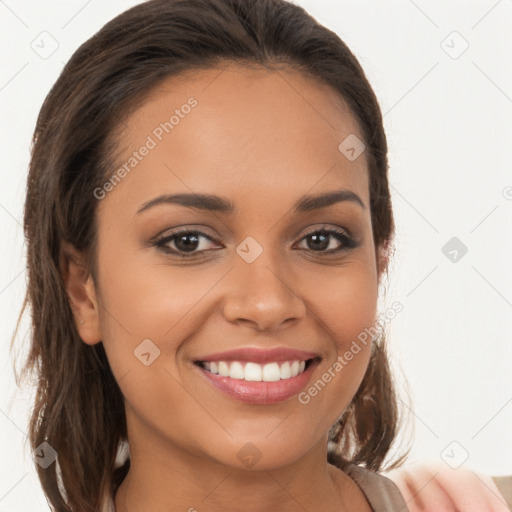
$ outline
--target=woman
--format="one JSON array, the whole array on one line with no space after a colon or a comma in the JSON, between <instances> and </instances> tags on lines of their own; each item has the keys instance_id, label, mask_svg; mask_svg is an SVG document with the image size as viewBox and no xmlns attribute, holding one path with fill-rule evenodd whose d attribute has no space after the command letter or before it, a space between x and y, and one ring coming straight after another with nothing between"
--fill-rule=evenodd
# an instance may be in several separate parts
<instances>
[{"instance_id":1,"label":"woman","mask_svg":"<svg viewBox=\"0 0 512 512\"><path fill-rule=\"evenodd\" d=\"M162 510L304 510L361 511L408 510L398 486L379 473L399 430L394 384L388 366L384 336L376 320L378 288L390 257L394 226L387 176L387 147L379 105L361 67L345 44L296 5L280 0L150 0L117 16L75 52L43 104L36 126L28 180L25 217L29 277L27 299L32 311L32 346L25 370L36 369L39 381L29 433L34 453L46 462L36 469L53 510L139 512ZM392 470L404 460L405 452L385 467Z\"/></svg>"}]
</instances>

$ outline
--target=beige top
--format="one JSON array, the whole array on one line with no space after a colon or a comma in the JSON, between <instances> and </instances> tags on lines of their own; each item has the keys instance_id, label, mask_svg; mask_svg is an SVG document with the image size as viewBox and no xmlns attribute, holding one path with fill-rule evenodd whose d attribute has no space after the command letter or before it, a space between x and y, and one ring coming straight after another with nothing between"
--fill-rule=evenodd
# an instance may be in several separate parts
<instances>
[{"instance_id":1,"label":"beige top","mask_svg":"<svg viewBox=\"0 0 512 512\"><path fill-rule=\"evenodd\" d=\"M349 464L344 471L347 474L356 482L361 489L374 512L408 512L408 507L399 489L391 479L375 472L354 464Z\"/></svg>"},{"instance_id":2,"label":"beige top","mask_svg":"<svg viewBox=\"0 0 512 512\"><path fill-rule=\"evenodd\" d=\"M512 475L510 476L504 476L492 477L494 482L498 488L504 500L510 509L512 509Z\"/></svg>"},{"instance_id":3,"label":"beige top","mask_svg":"<svg viewBox=\"0 0 512 512\"><path fill-rule=\"evenodd\" d=\"M373 512L408 512L408 508L401 493L395 483L390 479L385 476L353 464L349 464L343 471L348 475L356 482L364 494L371 507ZM114 502L113 489L110 489L110 494L104 497L103 504L100 512L116 512ZM121 465L129 455L129 450L127 442L120 447L116 461L116 467Z\"/></svg>"}]
</instances>

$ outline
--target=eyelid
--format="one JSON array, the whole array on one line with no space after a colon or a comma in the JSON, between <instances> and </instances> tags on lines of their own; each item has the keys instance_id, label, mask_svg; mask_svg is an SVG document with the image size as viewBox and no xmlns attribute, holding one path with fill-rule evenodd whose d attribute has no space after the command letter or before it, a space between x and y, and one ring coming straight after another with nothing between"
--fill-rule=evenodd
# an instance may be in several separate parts
<instances>
[{"instance_id":1,"label":"eyelid","mask_svg":"<svg viewBox=\"0 0 512 512\"><path fill-rule=\"evenodd\" d=\"M173 228L168 228L162 231L148 240L148 244L152 245L157 242L168 238L177 236L183 233L196 233L214 240L216 235L211 235L206 232L208 228L199 227L195 229L194 225L186 225L184 226L180 226Z\"/></svg>"},{"instance_id":2,"label":"eyelid","mask_svg":"<svg viewBox=\"0 0 512 512\"><path fill-rule=\"evenodd\" d=\"M339 232L345 235L349 238L353 238L353 237L349 230L345 228L338 226L333 226L325 224L318 225L314 225L314 227L308 230L302 235L301 239L310 234L315 233L319 231L332 231Z\"/></svg>"}]
</instances>

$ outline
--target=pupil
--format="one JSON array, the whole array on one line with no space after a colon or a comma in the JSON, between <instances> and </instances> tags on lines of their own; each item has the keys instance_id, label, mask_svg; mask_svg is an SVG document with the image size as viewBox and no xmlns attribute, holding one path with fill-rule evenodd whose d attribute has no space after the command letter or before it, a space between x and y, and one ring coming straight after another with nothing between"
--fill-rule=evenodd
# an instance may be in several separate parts
<instances>
[{"instance_id":1,"label":"pupil","mask_svg":"<svg viewBox=\"0 0 512 512\"><path fill-rule=\"evenodd\" d=\"M198 242L198 238L197 235L193 234L186 234L178 237L176 241L176 245L178 249L191 252L192 251L197 248L196 246ZM185 242L182 242L188 238L191 238L195 240L191 243ZM182 244L181 248L180 244Z\"/></svg>"},{"instance_id":2,"label":"pupil","mask_svg":"<svg viewBox=\"0 0 512 512\"><path fill-rule=\"evenodd\" d=\"M329 240L328 239L329 237L324 234L313 234L315 235L310 235L310 238L315 241L319 241L321 239L320 247L316 245L316 249L325 249L327 248L329 244ZM314 248L315 248L315 247L311 247Z\"/></svg>"}]
</instances>

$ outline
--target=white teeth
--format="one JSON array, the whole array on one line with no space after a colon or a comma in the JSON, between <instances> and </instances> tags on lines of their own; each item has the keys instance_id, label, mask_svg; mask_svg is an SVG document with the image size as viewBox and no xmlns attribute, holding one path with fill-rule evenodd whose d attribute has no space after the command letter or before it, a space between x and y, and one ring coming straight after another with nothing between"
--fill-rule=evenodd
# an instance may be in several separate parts
<instances>
[{"instance_id":1,"label":"white teeth","mask_svg":"<svg viewBox=\"0 0 512 512\"><path fill-rule=\"evenodd\" d=\"M244 380L251 381L262 381L262 366L256 363L248 362L244 369Z\"/></svg>"},{"instance_id":2,"label":"white teeth","mask_svg":"<svg viewBox=\"0 0 512 512\"><path fill-rule=\"evenodd\" d=\"M204 368L214 374L235 379L242 379L248 381L258 381L273 382L294 377L305 371L306 361L293 360L281 363L273 362L262 365L252 362L243 363L238 361L227 362L223 361L213 362L202 362Z\"/></svg>"},{"instance_id":3,"label":"white teeth","mask_svg":"<svg viewBox=\"0 0 512 512\"><path fill-rule=\"evenodd\" d=\"M271 382L280 380L280 368L277 362L273 362L275 363L269 363L264 365L263 368L263 381Z\"/></svg>"},{"instance_id":4,"label":"white teeth","mask_svg":"<svg viewBox=\"0 0 512 512\"><path fill-rule=\"evenodd\" d=\"M229 367L227 363L223 361L221 361L218 363L218 367L219 375L222 376L229 376Z\"/></svg>"},{"instance_id":5,"label":"white teeth","mask_svg":"<svg viewBox=\"0 0 512 512\"><path fill-rule=\"evenodd\" d=\"M244 369L242 364L238 362L234 361L230 366L229 373L229 377L237 379L243 379L244 377Z\"/></svg>"},{"instance_id":6,"label":"white teeth","mask_svg":"<svg viewBox=\"0 0 512 512\"><path fill-rule=\"evenodd\" d=\"M291 367L289 362L286 362L282 364L280 368L280 379L286 379L291 377Z\"/></svg>"}]
</instances>

